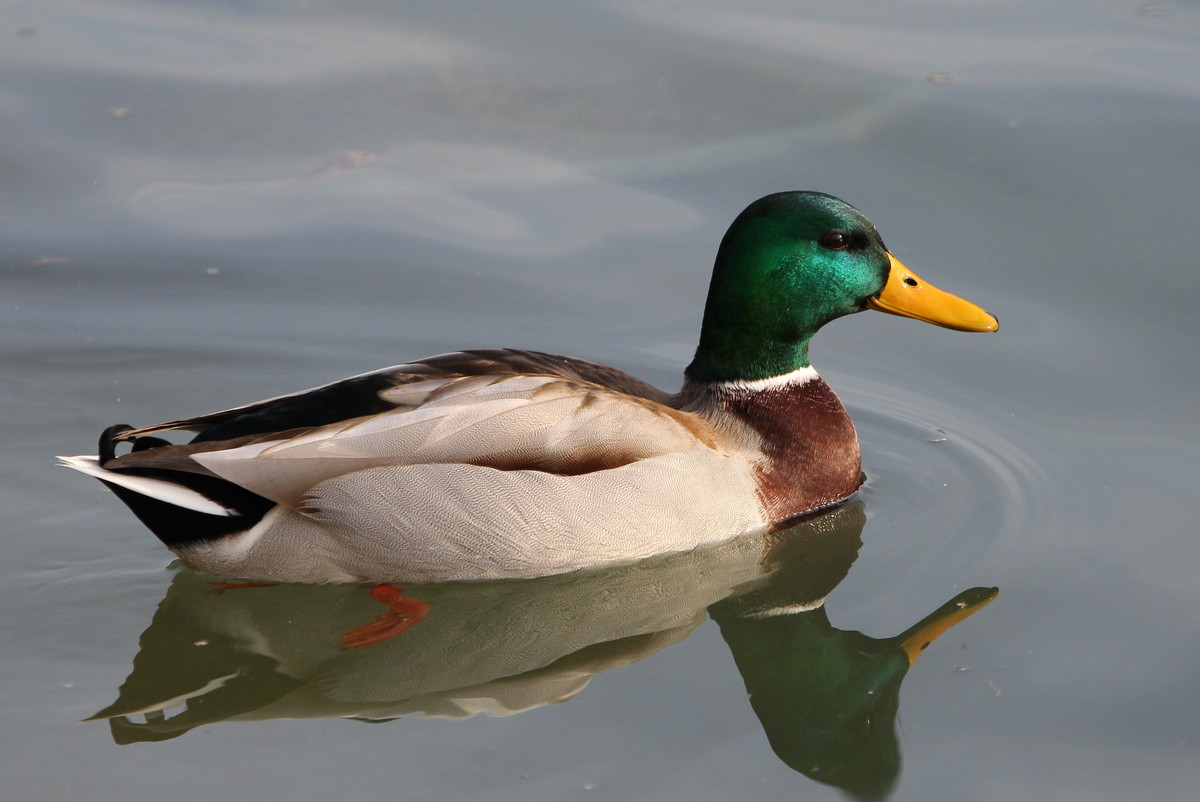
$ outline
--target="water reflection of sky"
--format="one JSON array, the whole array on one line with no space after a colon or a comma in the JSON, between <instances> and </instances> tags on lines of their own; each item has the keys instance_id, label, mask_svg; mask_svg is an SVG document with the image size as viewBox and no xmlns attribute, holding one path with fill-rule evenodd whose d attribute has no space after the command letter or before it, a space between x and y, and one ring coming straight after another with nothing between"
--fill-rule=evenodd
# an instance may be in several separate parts
<instances>
[{"instance_id":1,"label":"water reflection of sky","mask_svg":"<svg viewBox=\"0 0 1200 802\"><path fill-rule=\"evenodd\" d=\"M814 343L814 359L852 409L864 443L867 519L860 558L827 604L834 627L890 637L966 587L1000 585L998 601L941 640L907 675L900 713L904 767L895 798L1186 798L1195 784L1195 529L1197 277L1193 249L1200 15L1187 4L990 2L798 7L794 4L486 4L62 2L10 3L0 21L0 269L5 461L0 499L10 529L0 601L10 646L0 658L12 689L0 697L3 781L51 798L88 784L99 798L126 798L133 790L185 798L284 790L296 798L418 790L426 798L564 798L587 786L612 798L779 798L821 794L772 757L717 626L710 621L645 661L603 674L572 702L505 719L354 727L341 721L214 726L148 752L114 747L90 725L66 726L113 699L144 626L171 583L162 551L98 490L51 469L49 455L84 451L101 427L223 407L432 352L477 345L531 346L615 362L669 388L690 354L714 248L726 224L753 197L782 188L826 189L866 210L897 255L925 277L992 308L1003 322L997 338L972 338L868 314L834 324ZM271 779L244 759L249 751L269 765L304 765Z\"/></svg>"}]
</instances>

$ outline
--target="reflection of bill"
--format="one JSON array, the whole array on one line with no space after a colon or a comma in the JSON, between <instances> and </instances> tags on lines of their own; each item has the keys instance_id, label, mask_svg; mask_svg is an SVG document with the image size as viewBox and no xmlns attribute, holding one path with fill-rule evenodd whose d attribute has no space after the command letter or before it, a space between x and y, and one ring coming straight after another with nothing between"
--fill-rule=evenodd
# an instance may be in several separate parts
<instances>
[{"instance_id":1,"label":"reflection of bill","mask_svg":"<svg viewBox=\"0 0 1200 802\"><path fill-rule=\"evenodd\" d=\"M574 698L600 672L637 662L687 637L710 611L731 649L773 748L785 763L818 780L859 792L890 787L900 767L893 725L900 684L911 663L933 637L991 600L995 590L968 591L898 637L878 640L832 628L824 614L823 599L846 576L859 551L865 515L859 501L779 532L737 539L711 548L621 566L528 580L404 587L404 597L421 605L422 617L400 634L360 648L341 649L345 634L380 617L380 601L359 585L283 585L234 588L216 595L209 577L185 570L178 573L142 639L133 669L114 703L92 718L107 718L117 743L167 740L214 721L333 717L380 720L409 715L460 718L482 713L508 715Z\"/></svg>"}]
</instances>

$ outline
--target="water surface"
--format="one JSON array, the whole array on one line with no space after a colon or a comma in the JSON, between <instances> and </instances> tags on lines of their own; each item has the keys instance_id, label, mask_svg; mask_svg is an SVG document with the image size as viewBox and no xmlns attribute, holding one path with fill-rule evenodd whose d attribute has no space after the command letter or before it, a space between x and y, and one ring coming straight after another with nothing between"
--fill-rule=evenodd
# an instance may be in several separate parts
<instances>
[{"instance_id":1,"label":"water surface","mask_svg":"<svg viewBox=\"0 0 1200 802\"><path fill-rule=\"evenodd\" d=\"M899 669L893 799L1192 798L1197 780L1197 531L1196 314L1200 288L1193 245L1200 13L1192 4L1028 3L865 5L588 3L454 4L141 2L9 2L0 24L0 247L3 465L0 498L7 521L0 612L8 644L0 659L0 786L10 799L242 798L561 799L838 799L842 794L781 757L781 731L766 725L752 701L796 681L795 699L825 699L800 672L824 664L811 652L749 657L745 643L857 642L895 662L895 638L961 594L997 586L999 595ZM504 665L494 644L440 687L380 690L337 704L341 658L288 640L287 620L331 637L376 614L370 600L345 589L244 590L210 597L100 486L52 466L53 454L89 453L101 428L205 412L440 351L496 344L602 359L673 390L693 347L710 266L723 229L750 200L779 189L818 189L846 198L875 220L891 250L922 276L999 314L1002 332L981 338L869 313L833 323L814 343L813 361L850 407L861 434L867 478L832 579L806 599L770 596L789 563L758 541L545 589L408 589L432 604L409 646L454 637L455 609L533 610L541 599L596 641L549 614L493 618L486 631L510 647L517 631L555 645L538 659ZM212 680L256 711L194 713L165 740L125 737L92 716L138 689L148 665L156 701L189 696ZM764 595L791 612L777 621L745 615ZM145 702L111 710L148 731ZM200 639L221 647L209 663L188 658ZM197 671L173 686L159 664ZM266 704L298 693L317 705ZM191 710L177 698L163 720Z\"/></svg>"}]
</instances>

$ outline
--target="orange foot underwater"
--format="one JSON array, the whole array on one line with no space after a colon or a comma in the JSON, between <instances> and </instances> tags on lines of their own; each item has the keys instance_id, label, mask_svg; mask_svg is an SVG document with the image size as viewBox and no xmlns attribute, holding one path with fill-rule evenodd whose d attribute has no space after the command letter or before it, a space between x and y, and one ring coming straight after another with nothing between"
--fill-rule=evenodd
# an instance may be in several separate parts
<instances>
[{"instance_id":1,"label":"orange foot underwater","mask_svg":"<svg viewBox=\"0 0 1200 802\"><path fill-rule=\"evenodd\" d=\"M383 642L406 631L421 621L428 613L429 605L422 601L404 596L402 590L389 584L378 584L369 592L373 599L386 605L388 609L381 613L375 620L347 632L343 636L341 648L346 649L362 648Z\"/></svg>"}]
</instances>

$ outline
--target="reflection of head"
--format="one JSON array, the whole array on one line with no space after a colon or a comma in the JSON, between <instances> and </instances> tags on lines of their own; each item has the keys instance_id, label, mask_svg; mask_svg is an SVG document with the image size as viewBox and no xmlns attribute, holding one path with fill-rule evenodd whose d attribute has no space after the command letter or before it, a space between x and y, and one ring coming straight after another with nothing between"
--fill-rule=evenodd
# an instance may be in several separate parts
<instances>
[{"instance_id":1,"label":"reflection of head","mask_svg":"<svg viewBox=\"0 0 1200 802\"><path fill-rule=\"evenodd\" d=\"M750 696L750 702L777 756L793 770L866 800L886 798L898 778L901 760L895 728L901 683L914 660L935 637L995 598L996 590L979 588L964 592L900 635L879 640L857 632L834 629L827 617L822 600L845 575L857 554L864 517L860 506L850 505L830 515L783 533L770 554L778 569L750 591L713 605L709 610L732 652Z\"/></svg>"},{"instance_id":2,"label":"reflection of head","mask_svg":"<svg viewBox=\"0 0 1200 802\"><path fill-rule=\"evenodd\" d=\"M726 619L713 611L745 682L753 709L763 726L773 750L791 768L815 780L841 788L863 799L884 798L899 775L900 757L894 727L900 684L910 664L903 650L855 632L844 632L832 628L822 607L811 611L770 617Z\"/></svg>"}]
</instances>

